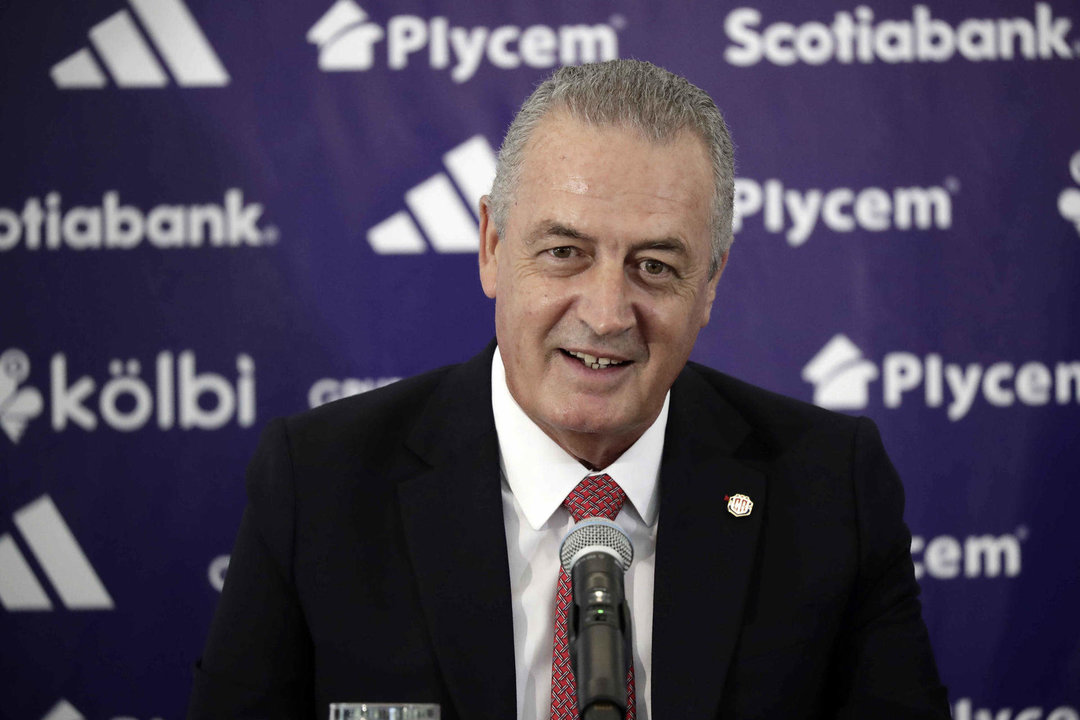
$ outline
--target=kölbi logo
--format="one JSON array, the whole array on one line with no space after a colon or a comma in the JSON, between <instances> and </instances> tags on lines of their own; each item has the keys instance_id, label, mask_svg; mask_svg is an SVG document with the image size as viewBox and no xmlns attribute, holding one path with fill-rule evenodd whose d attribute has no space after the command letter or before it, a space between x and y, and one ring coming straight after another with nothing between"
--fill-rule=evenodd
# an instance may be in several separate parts
<instances>
[{"instance_id":1,"label":"k\u00f6lbi logo","mask_svg":"<svg viewBox=\"0 0 1080 720\"><path fill-rule=\"evenodd\" d=\"M16 348L5 350L0 357L0 427L12 442L17 443L24 433L28 422L42 413L43 403L41 394L36 388L28 386L20 388L21 384L26 380L30 372L30 362L25 353Z\"/></svg>"},{"instance_id":2,"label":"k\u00f6lbi logo","mask_svg":"<svg viewBox=\"0 0 1080 720\"><path fill-rule=\"evenodd\" d=\"M0 207L0 252L10 251L20 244L28 251L49 250L131 250L145 244L160 250L178 249L260 247L276 243L279 233L275 226L259 227L265 206L255 202L246 202L241 188L226 189L221 203L178 204L164 203L145 211L135 206L123 204L117 190L104 192L99 206L76 206L63 208L60 192L49 192L44 199L32 196L26 200L21 211Z\"/></svg>"},{"instance_id":3,"label":"k\u00f6lbi logo","mask_svg":"<svg viewBox=\"0 0 1080 720\"><path fill-rule=\"evenodd\" d=\"M89 432L97 430L99 422L117 431L132 432L147 426L153 417L159 429L216 430L234 420L240 428L252 427L256 418L255 363L248 354L236 355L236 380L232 381L217 373L198 371L194 351L185 350L175 354L167 350L158 353L153 366L154 385L142 378L143 366L138 359L113 359L108 364L108 380L98 380L88 375L72 377L67 356L62 353L53 354L50 363L50 385L49 412L53 431L61 432L72 425ZM17 426L18 433L7 432L14 442L21 437L27 422L42 411L40 394L36 389L27 387L20 391L37 393L37 402L24 400L21 416L10 410L17 406L20 395L16 383L10 386L7 396L17 398L0 415L0 427ZM17 367L25 367L15 377L24 377L29 371L29 362L19 349L4 352L3 358L18 358ZM92 399L100 384L96 405Z\"/></svg>"},{"instance_id":4,"label":"k\u00f6lbi logo","mask_svg":"<svg viewBox=\"0 0 1080 720\"><path fill-rule=\"evenodd\" d=\"M1018 365L1005 360L990 364L945 362L939 353L928 353L922 357L909 352L895 351L885 354L880 363L883 405L892 409L900 407L905 396L922 387L925 406L933 408L947 406L947 417L952 421L958 421L967 415L980 397L992 407L1009 407L1020 404L1032 407L1080 403L1080 361L1060 361L1051 365L1038 361L1027 361ZM814 385L814 403L834 410L859 410L868 406L870 397L869 385L879 377L879 364L864 358L861 350L844 334L837 334L807 363L802 372L803 380Z\"/></svg>"},{"instance_id":5,"label":"k\u00f6lbi logo","mask_svg":"<svg viewBox=\"0 0 1080 720\"><path fill-rule=\"evenodd\" d=\"M217 87L229 84L229 75L190 12L181 0L128 0L151 42L147 44L132 17L126 10L120 10L89 29L91 44L115 83L122 88L159 88L168 85L169 77L156 58L151 46L155 48L179 85L189 87ZM107 84L106 76L89 48L84 47L53 66L50 75L59 89L99 89Z\"/></svg>"},{"instance_id":6,"label":"k\u00f6lbi logo","mask_svg":"<svg viewBox=\"0 0 1080 720\"><path fill-rule=\"evenodd\" d=\"M438 16L427 19L414 15L397 15L389 18L384 27L371 21L368 14L353 0L338 0L307 33L307 41L319 47L319 68L325 71L367 71L375 65L375 46L385 39L387 68L399 71L409 65L410 57L426 50L428 67L438 70L450 69L450 76L456 83L464 83L473 77L484 60L501 69L514 69L522 66L542 68L610 60L618 57L618 40L616 28L626 22L621 16L612 17L609 24L549 26L539 24L524 28L512 25L463 27L452 25L448 17Z\"/></svg>"},{"instance_id":7,"label":"k\u00f6lbi logo","mask_svg":"<svg viewBox=\"0 0 1080 720\"><path fill-rule=\"evenodd\" d=\"M1073 223L1076 227L1078 233L1080 233L1080 188L1070 187L1061 191L1058 200L1058 209L1063 218ZM1080 185L1080 150L1072 155L1069 164L1069 172L1074 182Z\"/></svg>"}]
</instances>

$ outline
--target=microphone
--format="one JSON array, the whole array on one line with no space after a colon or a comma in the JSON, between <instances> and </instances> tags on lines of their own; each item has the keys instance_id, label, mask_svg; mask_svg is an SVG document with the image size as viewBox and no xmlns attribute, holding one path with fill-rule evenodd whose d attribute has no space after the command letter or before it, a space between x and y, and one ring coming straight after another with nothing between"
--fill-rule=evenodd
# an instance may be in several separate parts
<instances>
[{"instance_id":1,"label":"microphone","mask_svg":"<svg viewBox=\"0 0 1080 720\"><path fill-rule=\"evenodd\" d=\"M627 705L626 679L632 656L630 612L625 597L623 577L633 558L633 548L629 536L613 522L599 518L589 518L575 525L561 543L560 558L563 569L571 579L573 601L567 613L568 642L577 689L578 710L582 720L623 720Z\"/></svg>"}]
</instances>

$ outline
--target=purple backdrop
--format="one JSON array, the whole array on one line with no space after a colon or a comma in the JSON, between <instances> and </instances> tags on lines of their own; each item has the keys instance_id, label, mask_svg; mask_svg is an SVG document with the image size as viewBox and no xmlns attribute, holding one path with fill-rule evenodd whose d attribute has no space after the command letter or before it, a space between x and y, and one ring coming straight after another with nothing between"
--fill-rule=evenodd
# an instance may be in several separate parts
<instances>
[{"instance_id":1,"label":"purple backdrop","mask_svg":"<svg viewBox=\"0 0 1080 720\"><path fill-rule=\"evenodd\" d=\"M475 263L475 200L490 184L494 150L516 107L546 71L559 64L620 57L646 58L684 75L716 97L737 142L739 231L711 324L699 339L695 359L782 393L875 418L904 481L926 618L957 720L1077 720L1080 704L1080 489L1080 288L1080 2L786 2L758 0L754 5L626 2L472 3L351 0L281 3L193 0L87 0L81 3L8 3L0 16L0 717L33 720L182 718L194 660L204 640L242 508L244 467L266 420L473 355L493 335L492 305L480 292Z\"/></svg>"}]
</instances>

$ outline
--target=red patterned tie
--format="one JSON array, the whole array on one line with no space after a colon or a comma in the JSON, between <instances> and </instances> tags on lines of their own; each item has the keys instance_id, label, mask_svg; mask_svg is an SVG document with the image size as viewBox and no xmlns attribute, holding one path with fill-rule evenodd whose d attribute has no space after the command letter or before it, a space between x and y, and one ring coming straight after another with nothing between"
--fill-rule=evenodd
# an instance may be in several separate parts
<instances>
[{"instance_id":1,"label":"red patterned tie","mask_svg":"<svg viewBox=\"0 0 1080 720\"><path fill-rule=\"evenodd\" d=\"M578 720L576 689L568 645L567 610L573 598L570 577L560 569L556 600L556 607L551 692L551 720ZM596 517L614 520L625 502L625 493L608 475L586 476L567 497L563 504L570 512L575 522L580 522L583 518ZM627 705L626 720L635 720L634 674L632 661L627 676Z\"/></svg>"}]
</instances>

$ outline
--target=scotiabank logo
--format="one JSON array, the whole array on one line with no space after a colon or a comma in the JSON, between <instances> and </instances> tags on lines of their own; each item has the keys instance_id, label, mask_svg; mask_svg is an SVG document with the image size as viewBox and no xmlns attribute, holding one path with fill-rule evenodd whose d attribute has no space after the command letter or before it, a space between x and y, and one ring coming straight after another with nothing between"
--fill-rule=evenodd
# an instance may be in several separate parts
<instances>
[{"instance_id":1,"label":"scotiabank logo","mask_svg":"<svg viewBox=\"0 0 1080 720\"><path fill-rule=\"evenodd\" d=\"M916 354L903 351L888 352L878 363L864 357L864 353L845 335L837 334L803 367L802 378L814 386L813 403L834 410L862 410L870 404L870 384L880 378L883 405L891 409L899 408L905 402L920 402L931 408L944 408L950 421L960 421L980 402L994 407L1067 405L1080 403L1080 361L1068 360L1049 363L1033 360L1017 362L1001 361L988 364L948 361L939 353Z\"/></svg>"},{"instance_id":2,"label":"scotiabank logo","mask_svg":"<svg viewBox=\"0 0 1080 720\"><path fill-rule=\"evenodd\" d=\"M525 28L513 25L467 27L454 25L448 17L440 16L429 18L413 15L392 15L383 26L369 19L369 15L353 0L339 0L308 30L307 41L319 47L319 68L325 71L365 71L375 66L379 43L385 48L386 66L391 70L403 70L412 62L425 63L433 70L448 70L454 82L463 83L473 78L482 63L506 70L522 67L545 68L610 60L618 57L618 38L616 26L626 23L621 16L614 16L609 23L566 25L557 28L544 25L535 25Z\"/></svg>"},{"instance_id":3,"label":"scotiabank logo","mask_svg":"<svg viewBox=\"0 0 1080 720\"><path fill-rule=\"evenodd\" d=\"M54 354L49 363L49 393L46 411L54 431L61 432L71 427L91 432L102 426L121 432L134 432L154 423L161 431L176 428L184 430L216 430L232 422L243 428L251 427L256 419L255 361L247 354L236 355L234 378L199 368L194 351L184 350L177 353L162 350L150 364L136 359L112 359L97 377L75 369L64 353ZM31 417L25 417L19 436L24 432Z\"/></svg>"},{"instance_id":4,"label":"scotiabank logo","mask_svg":"<svg viewBox=\"0 0 1080 720\"><path fill-rule=\"evenodd\" d=\"M1033 17L970 18L954 23L934 17L928 5L914 5L910 18L878 20L870 7L861 4L853 12L839 11L830 19L813 20L797 25L787 21L775 21L765 24L760 10L745 7L736 9L727 15L724 25L729 44L724 53L725 60L734 66L751 66L763 61L783 66L799 63L818 65L833 62L844 64L946 62L956 58L974 62L1070 59L1080 57L1080 41L1070 37L1072 19L1056 15L1050 3L1035 3Z\"/></svg>"},{"instance_id":5,"label":"scotiabank logo","mask_svg":"<svg viewBox=\"0 0 1080 720\"><path fill-rule=\"evenodd\" d=\"M971 535L962 538L949 535L941 535L929 538L917 535L912 537L910 548L914 566L915 577L919 579L928 578L942 580L962 578L1011 578L1020 575L1022 567L1022 545L1028 536L1028 529L1022 525L1014 533Z\"/></svg>"},{"instance_id":6,"label":"scotiabank logo","mask_svg":"<svg viewBox=\"0 0 1080 720\"><path fill-rule=\"evenodd\" d=\"M26 251L91 250L131 250L145 245L164 250L174 249L259 247L275 243L279 237L277 227L259 225L265 208L259 203L246 201L242 189L230 188L225 192L221 203L161 204L145 210L123 203L118 190L104 192L99 205L64 207L60 192L50 192L44 198L32 197L25 200L21 211L0 207L0 252L10 251L21 245Z\"/></svg>"},{"instance_id":7,"label":"scotiabank logo","mask_svg":"<svg viewBox=\"0 0 1080 720\"><path fill-rule=\"evenodd\" d=\"M939 230L949 229L953 223L952 196L959 188L959 181L951 177L941 186L907 186L888 189L880 187L853 188L849 187L799 189L786 186L780 179L769 179L762 182L747 178L737 178L735 182L735 202L734 231L738 232L747 226L748 221L760 217L763 229L768 233L783 234L788 244L793 247L802 245L823 226L834 233Z\"/></svg>"}]
</instances>

